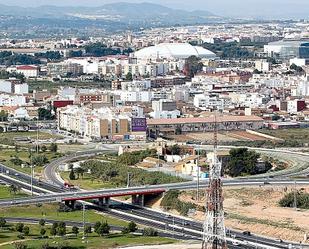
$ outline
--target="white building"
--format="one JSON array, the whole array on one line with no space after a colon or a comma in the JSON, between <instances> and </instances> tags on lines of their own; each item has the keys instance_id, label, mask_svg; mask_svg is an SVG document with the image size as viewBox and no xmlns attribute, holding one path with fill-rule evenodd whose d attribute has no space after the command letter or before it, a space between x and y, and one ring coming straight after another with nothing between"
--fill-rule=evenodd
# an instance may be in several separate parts
<instances>
[{"instance_id":1,"label":"white building","mask_svg":"<svg viewBox=\"0 0 309 249\"><path fill-rule=\"evenodd\" d=\"M180 117L180 113L181 114L179 110L175 110L171 111L156 111L149 113L150 116L155 119L171 119Z\"/></svg>"},{"instance_id":2,"label":"white building","mask_svg":"<svg viewBox=\"0 0 309 249\"><path fill-rule=\"evenodd\" d=\"M39 67L30 65L26 65L22 66L17 66L16 68L16 72L22 74L27 78L35 78L39 76Z\"/></svg>"},{"instance_id":3,"label":"white building","mask_svg":"<svg viewBox=\"0 0 309 249\"><path fill-rule=\"evenodd\" d=\"M135 80L131 81L125 81L121 82L121 87L122 91L126 91L147 90L151 88L151 81L149 80Z\"/></svg>"},{"instance_id":4,"label":"white building","mask_svg":"<svg viewBox=\"0 0 309 249\"><path fill-rule=\"evenodd\" d=\"M197 94L199 95L195 95L193 102L194 106L203 110L210 109L217 107L221 109L223 109L223 104L224 106L223 100L218 98L217 96L210 96L206 94Z\"/></svg>"},{"instance_id":5,"label":"white building","mask_svg":"<svg viewBox=\"0 0 309 249\"><path fill-rule=\"evenodd\" d=\"M255 67L258 71L263 72L269 72L271 69L271 63L268 62L263 60L258 60L260 61L255 61Z\"/></svg>"},{"instance_id":6,"label":"white building","mask_svg":"<svg viewBox=\"0 0 309 249\"><path fill-rule=\"evenodd\" d=\"M154 112L171 111L173 111L177 109L176 102L172 100L165 99L161 99L157 101L152 101L152 108Z\"/></svg>"},{"instance_id":7,"label":"white building","mask_svg":"<svg viewBox=\"0 0 309 249\"><path fill-rule=\"evenodd\" d=\"M152 97L152 92L150 91L138 91L140 92L134 91L121 91L120 94L120 98L122 101L131 102L147 102L151 101Z\"/></svg>"},{"instance_id":8,"label":"white building","mask_svg":"<svg viewBox=\"0 0 309 249\"><path fill-rule=\"evenodd\" d=\"M11 93L13 92L13 84L9 81L4 80L0 80L0 92Z\"/></svg>"},{"instance_id":9,"label":"white building","mask_svg":"<svg viewBox=\"0 0 309 249\"><path fill-rule=\"evenodd\" d=\"M17 94L28 94L29 92L29 87L27 83L22 83L20 84L15 84L14 87L14 93Z\"/></svg>"},{"instance_id":10,"label":"white building","mask_svg":"<svg viewBox=\"0 0 309 249\"><path fill-rule=\"evenodd\" d=\"M26 104L26 97L21 95L16 95L4 94L0 94L0 106L22 106Z\"/></svg>"}]
</instances>

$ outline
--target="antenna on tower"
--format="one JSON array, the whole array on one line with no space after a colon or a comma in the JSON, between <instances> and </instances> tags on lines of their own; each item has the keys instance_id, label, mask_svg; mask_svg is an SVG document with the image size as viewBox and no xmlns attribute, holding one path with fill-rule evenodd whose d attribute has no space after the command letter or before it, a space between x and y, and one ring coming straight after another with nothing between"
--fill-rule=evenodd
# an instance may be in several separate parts
<instances>
[{"instance_id":1,"label":"antenna on tower","mask_svg":"<svg viewBox=\"0 0 309 249\"><path fill-rule=\"evenodd\" d=\"M213 156L211 164L209 168L209 182L207 190L206 213L203 228L203 238L202 249L227 249L226 234L224 222L223 198L222 185L221 173L222 167L222 163L218 160L217 155L217 144L218 126L216 112L215 112L213 125L214 129L214 147Z\"/></svg>"},{"instance_id":2,"label":"antenna on tower","mask_svg":"<svg viewBox=\"0 0 309 249\"><path fill-rule=\"evenodd\" d=\"M217 118L217 114L215 110L214 115L214 151L216 154L218 142L218 133Z\"/></svg>"}]
</instances>

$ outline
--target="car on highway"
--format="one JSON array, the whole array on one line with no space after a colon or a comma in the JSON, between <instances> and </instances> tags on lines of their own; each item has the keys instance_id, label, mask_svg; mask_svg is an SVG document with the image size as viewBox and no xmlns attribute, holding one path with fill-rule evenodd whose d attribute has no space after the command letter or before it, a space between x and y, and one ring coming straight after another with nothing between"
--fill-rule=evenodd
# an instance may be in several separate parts
<instances>
[{"instance_id":1,"label":"car on highway","mask_svg":"<svg viewBox=\"0 0 309 249\"><path fill-rule=\"evenodd\" d=\"M251 236L251 232L249 231L243 231L243 235L250 236Z\"/></svg>"},{"instance_id":2,"label":"car on highway","mask_svg":"<svg viewBox=\"0 0 309 249\"><path fill-rule=\"evenodd\" d=\"M233 241L232 244L238 246L240 245L240 243L236 241Z\"/></svg>"}]
</instances>

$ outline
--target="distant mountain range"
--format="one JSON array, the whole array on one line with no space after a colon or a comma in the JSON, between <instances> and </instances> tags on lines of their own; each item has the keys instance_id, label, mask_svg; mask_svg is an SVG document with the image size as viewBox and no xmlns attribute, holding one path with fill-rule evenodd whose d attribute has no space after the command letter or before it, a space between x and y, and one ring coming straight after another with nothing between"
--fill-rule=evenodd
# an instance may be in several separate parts
<instances>
[{"instance_id":1,"label":"distant mountain range","mask_svg":"<svg viewBox=\"0 0 309 249\"><path fill-rule=\"evenodd\" d=\"M207 11L195 11L191 12L189 11L172 9L161 5L149 3L134 3L118 2L120 3L107 4L97 7L77 7L69 6L65 7L51 6L43 6L30 8L26 8L15 6L0 5L0 15L8 15L18 17L47 18L68 19L73 18L95 20L105 20L118 22L137 23L168 24L191 24L208 22L220 19L219 17Z\"/></svg>"}]
</instances>

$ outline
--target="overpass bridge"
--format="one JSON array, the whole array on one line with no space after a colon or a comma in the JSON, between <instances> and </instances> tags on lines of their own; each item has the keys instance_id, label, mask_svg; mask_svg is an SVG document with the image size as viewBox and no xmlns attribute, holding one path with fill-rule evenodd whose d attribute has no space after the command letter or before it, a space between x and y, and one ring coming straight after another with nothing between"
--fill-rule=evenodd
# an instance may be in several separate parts
<instances>
[{"instance_id":1,"label":"overpass bridge","mask_svg":"<svg viewBox=\"0 0 309 249\"><path fill-rule=\"evenodd\" d=\"M197 181L191 181L189 182L185 182L168 184L143 186L126 188L101 189L99 190L79 191L74 191L54 193L55 192L50 191L51 194L47 194L31 197L20 198L0 201L0 206L4 206L27 205L41 203L64 202L72 206L76 201L83 200L93 200L97 199L102 204L108 205L110 197L128 196L132 196L132 200L134 204L143 205L145 196L161 194L169 190L182 190L197 189ZM270 179L267 178L263 179L223 179L223 186L261 186L266 185L285 186L300 185L302 186L309 185L309 179L301 180L279 179ZM199 187L203 188L207 186L208 182L209 181L205 180L199 183ZM41 189L37 185L35 189ZM14 181L18 183L18 179Z\"/></svg>"}]
</instances>

